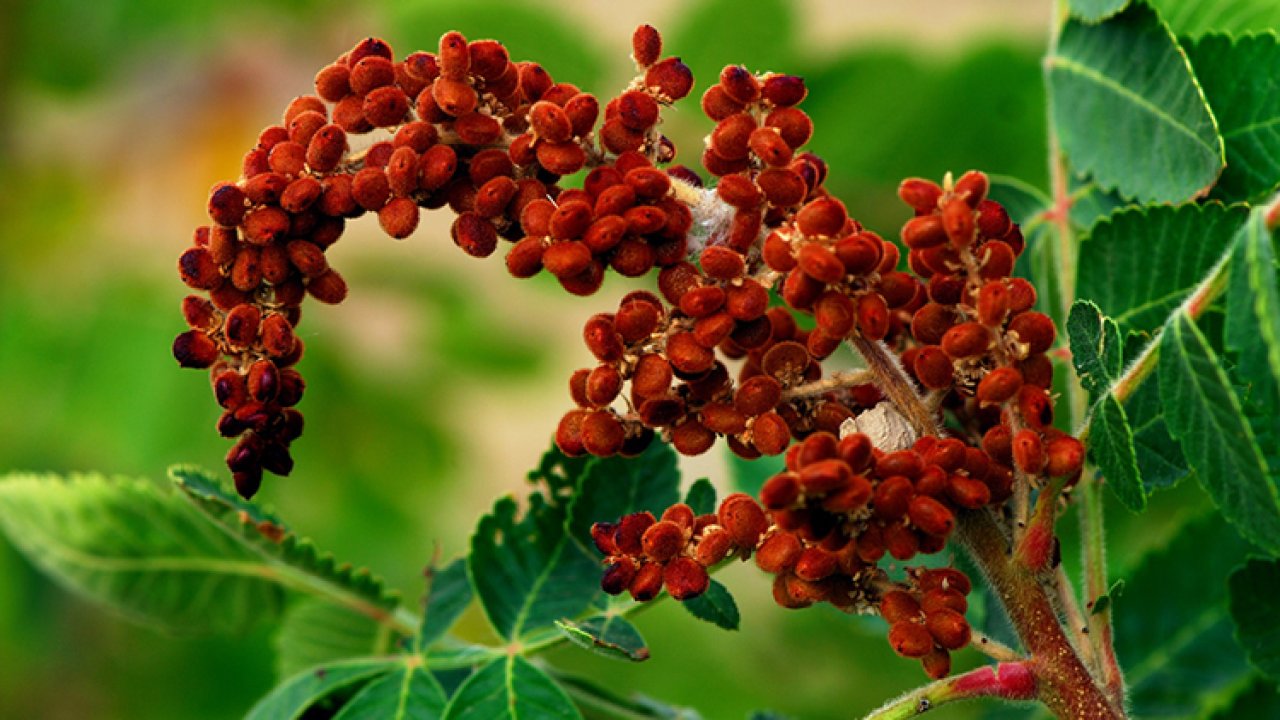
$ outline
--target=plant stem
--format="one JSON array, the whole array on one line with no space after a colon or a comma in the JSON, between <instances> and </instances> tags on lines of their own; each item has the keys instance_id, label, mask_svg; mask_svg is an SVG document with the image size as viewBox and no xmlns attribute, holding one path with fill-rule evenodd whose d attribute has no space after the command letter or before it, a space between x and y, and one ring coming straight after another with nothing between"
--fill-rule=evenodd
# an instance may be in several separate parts
<instances>
[{"instance_id":1,"label":"plant stem","mask_svg":"<svg viewBox=\"0 0 1280 720\"><path fill-rule=\"evenodd\" d=\"M913 382L905 373L898 358L881 341L872 341L856 334L848 339L877 379L877 385L881 391L911 425L918 436L939 434L936 415L922 399Z\"/></svg>"},{"instance_id":2,"label":"plant stem","mask_svg":"<svg viewBox=\"0 0 1280 720\"><path fill-rule=\"evenodd\" d=\"M1035 678L1038 698L1059 717L1080 720L1122 720L1125 712L1099 688L1064 632L1050 598L1036 577L1011 558L1008 539L988 510L963 513L958 529L959 537L984 573L1003 604L1017 634L1032 657L1026 663Z\"/></svg>"},{"instance_id":3,"label":"plant stem","mask_svg":"<svg viewBox=\"0 0 1280 720\"><path fill-rule=\"evenodd\" d=\"M1033 700L1036 696L1036 682L1028 661L1015 661L981 667L960 675L945 678L900 696L868 715L865 720L897 720L919 716L942 705L961 700L983 697L997 697L1009 700Z\"/></svg>"}]
</instances>

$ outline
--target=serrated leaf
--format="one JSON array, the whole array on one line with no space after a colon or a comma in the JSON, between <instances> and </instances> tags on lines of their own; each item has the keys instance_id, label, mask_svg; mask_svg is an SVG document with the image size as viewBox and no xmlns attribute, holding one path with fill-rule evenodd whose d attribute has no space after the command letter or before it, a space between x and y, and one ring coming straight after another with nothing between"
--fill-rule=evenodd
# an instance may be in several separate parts
<instances>
[{"instance_id":1,"label":"serrated leaf","mask_svg":"<svg viewBox=\"0 0 1280 720\"><path fill-rule=\"evenodd\" d=\"M659 517L666 508L680 501L679 489L680 479L675 453L667 443L653 442L640 456L633 458L598 458L589 463L584 472L570 511L570 532L594 558L598 555L590 543L590 528L593 523L613 521L626 514L647 511Z\"/></svg>"},{"instance_id":2,"label":"serrated leaf","mask_svg":"<svg viewBox=\"0 0 1280 720\"><path fill-rule=\"evenodd\" d=\"M1145 4L1136 3L1097 26L1070 19L1061 31L1055 51L1045 59L1051 114L1062 148L1076 169L1090 174L1104 187L1117 189L1126 196L1154 202L1181 202L1209 190L1224 166L1224 149L1211 112L1180 47L1154 11Z\"/></svg>"},{"instance_id":3,"label":"serrated leaf","mask_svg":"<svg viewBox=\"0 0 1280 720\"><path fill-rule=\"evenodd\" d=\"M716 509L717 494L715 488L707 478L701 478L692 484L685 498L685 503L690 506L696 515L714 513Z\"/></svg>"},{"instance_id":4,"label":"serrated leaf","mask_svg":"<svg viewBox=\"0 0 1280 720\"><path fill-rule=\"evenodd\" d=\"M399 592L386 589L382 579L365 568L355 568L349 564L339 564L332 553L319 551L311 539L300 537L289 529L274 515L230 490L210 474L191 466L176 466L169 469L170 476L192 505L275 570L275 575L285 574L303 584L322 584L330 596L344 598L346 603L368 615L376 617L386 616L399 602Z\"/></svg>"},{"instance_id":5,"label":"serrated leaf","mask_svg":"<svg viewBox=\"0 0 1280 720\"><path fill-rule=\"evenodd\" d=\"M1280 287L1277 280L1276 256L1271 232L1266 229L1265 209L1256 210L1237 234L1231 260L1227 300L1225 334L1226 346L1236 354L1238 376L1250 385L1249 400L1264 415L1270 418L1267 435L1273 439L1280 438Z\"/></svg>"},{"instance_id":6,"label":"serrated leaf","mask_svg":"<svg viewBox=\"0 0 1280 720\"><path fill-rule=\"evenodd\" d=\"M336 660L380 654L390 645L390 637L380 634L381 626L369 618L319 598L302 598L288 608L273 641L276 652L276 677L282 680L309 668Z\"/></svg>"},{"instance_id":7,"label":"serrated leaf","mask_svg":"<svg viewBox=\"0 0 1280 720\"><path fill-rule=\"evenodd\" d=\"M1091 417L1087 442L1088 457L1098 468L1109 487L1126 508L1133 512L1140 512L1146 508L1146 492L1139 469L1132 431L1123 407L1113 395L1107 394L1095 405Z\"/></svg>"},{"instance_id":8,"label":"serrated leaf","mask_svg":"<svg viewBox=\"0 0 1280 720\"><path fill-rule=\"evenodd\" d=\"M709 622L727 630L738 630L740 621L740 614L734 599L726 587L718 581L712 579L707 591L699 596L681 603L686 610L696 618Z\"/></svg>"},{"instance_id":9,"label":"serrated leaf","mask_svg":"<svg viewBox=\"0 0 1280 720\"><path fill-rule=\"evenodd\" d=\"M1077 300L1072 306L1066 325L1069 338L1072 360L1081 383L1088 391L1091 399L1095 399L1108 389L1110 385L1121 373L1123 361L1123 350L1118 327L1112 319L1102 314L1097 305L1087 300Z\"/></svg>"},{"instance_id":10,"label":"serrated leaf","mask_svg":"<svg viewBox=\"0 0 1280 720\"><path fill-rule=\"evenodd\" d=\"M556 626L576 645L608 657L636 662L649 659L650 653L643 638L636 627L620 615L596 615L577 622L567 620L557 621Z\"/></svg>"},{"instance_id":11,"label":"serrated leaf","mask_svg":"<svg viewBox=\"0 0 1280 720\"><path fill-rule=\"evenodd\" d=\"M249 710L244 720L293 720L301 717L313 705L331 695L364 683L391 670L397 664L394 660L383 658L362 658L324 664L300 672L276 687Z\"/></svg>"},{"instance_id":12,"label":"serrated leaf","mask_svg":"<svg viewBox=\"0 0 1280 720\"><path fill-rule=\"evenodd\" d=\"M1080 248L1077 285L1078 297L1093 301L1103 313L1115 320L1123 334L1138 331L1152 333L1163 325L1171 312L1201 280L1228 248L1233 236L1248 216L1245 208L1212 203L1205 205L1163 206L1120 211L1094 226Z\"/></svg>"},{"instance_id":13,"label":"serrated leaf","mask_svg":"<svg viewBox=\"0 0 1280 720\"><path fill-rule=\"evenodd\" d=\"M448 698L437 680L421 666L411 661L405 661L395 670L369 683L344 705L333 720L439 720L443 715Z\"/></svg>"},{"instance_id":14,"label":"serrated leaf","mask_svg":"<svg viewBox=\"0 0 1280 720\"><path fill-rule=\"evenodd\" d=\"M65 588L99 603L132 620L180 634L206 630L240 631L279 612L282 600L281 588L271 580L268 566L234 539L222 533L175 493L140 480L76 474L64 479L52 476L11 475L0 482L0 528L25 556Z\"/></svg>"},{"instance_id":15,"label":"serrated leaf","mask_svg":"<svg viewBox=\"0 0 1280 720\"><path fill-rule=\"evenodd\" d=\"M467 574L467 564L465 558L460 558L441 569L432 568L428 575L429 587L423 619L418 639L418 648L425 650L442 637L449 630L471 602L473 595L472 590Z\"/></svg>"},{"instance_id":16,"label":"serrated leaf","mask_svg":"<svg viewBox=\"0 0 1280 720\"><path fill-rule=\"evenodd\" d=\"M1170 435L1164 417L1164 410L1159 397L1158 383L1153 378L1138 385L1124 404L1133 434L1135 451L1141 478L1148 494L1158 490L1171 488L1192 474L1179 445ZM1128 345L1143 345L1151 339L1147 335L1135 339ZM1131 354L1141 351L1140 346L1126 350L1126 359L1132 360Z\"/></svg>"},{"instance_id":17,"label":"serrated leaf","mask_svg":"<svg viewBox=\"0 0 1280 720\"><path fill-rule=\"evenodd\" d=\"M1184 523L1165 546L1142 556L1126 579L1124 601L1113 608L1115 647L1129 686L1133 717L1193 717L1225 689L1234 687L1250 672L1244 657L1234 640L1226 608L1226 578L1231 569L1244 558L1249 546L1215 513Z\"/></svg>"},{"instance_id":18,"label":"serrated leaf","mask_svg":"<svg viewBox=\"0 0 1280 720\"><path fill-rule=\"evenodd\" d=\"M1230 593L1229 610L1236 629L1235 636L1253 665L1273 682L1280 678L1280 560L1252 559L1231 574L1229 582Z\"/></svg>"},{"instance_id":19,"label":"serrated leaf","mask_svg":"<svg viewBox=\"0 0 1280 720\"><path fill-rule=\"evenodd\" d=\"M514 640L548 626L558 619L575 616L587 607L598 588L600 574L599 563L565 532L566 508L548 504L540 494L533 494L523 517L518 517L518 507L514 498L503 498L496 503L491 513L482 517L472 538L468 574L485 613L498 634L505 639Z\"/></svg>"},{"instance_id":20,"label":"serrated leaf","mask_svg":"<svg viewBox=\"0 0 1280 720\"><path fill-rule=\"evenodd\" d=\"M1280 39L1273 33L1232 37L1224 35L1205 36L1187 45L1187 53L1216 118L1225 144L1227 166L1214 189L1214 196L1230 201L1256 201L1280 184L1280 95L1277 91L1276 78L1280 76ZM1204 3L1210 7L1226 3Z\"/></svg>"},{"instance_id":21,"label":"serrated leaf","mask_svg":"<svg viewBox=\"0 0 1280 720\"><path fill-rule=\"evenodd\" d=\"M1161 335L1158 380L1167 423L1173 436L1178 439L1188 462L1226 518L1234 524L1244 537L1272 553L1280 552L1280 497L1270 479L1268 468L1237 396L1218 358L1199 329L1184 313L1178 313Z\"/></svg>"},{"instance_id":22,"label":"serrated leaf","mask_svg":"<svg viewBox=\"0 0 1280 720\"><path fill-rule=\"evenodd\" d=\"M1241 33L1252 31L1266 31L1280 27L1280 6L1270 0L1235 0L1212 2L1201 0L1149 0L1174 32L1179 35L1199 35L1210 32Z\"/></svg>"},{"instance_id":23,"label":"serrated leaf","mask_svg":"<svg viewBox=\"0 0 1280 720\"><path fill-rule=\"evenodd\" d=\"M455 693L445 710L444 720L518 720L526 718L569 719L582 719L579 713L562 689L549 677L520 655L510 655L485 665L472 674Z\"/></svg>"},{"instance_id":24,"label":"serrated leaf","mask_svg":"<svg viewBox=\"0 0 1280 720\"><path fill-rule=\"evenodd\" d=\"M550 491L549 495L557 501L567 504L588 464L595 459L589 455L571 457L564 455L554 443L540 458L538 467L528 473L528 479L532 482L544 481Z\"/></svg>"},{"instance_id":25,"label":"serrated leaf","mask_svg":"<svg viewBox=\"0 0 1280 720\"><path fill-rule=\"evenodd\" d=\"M1094 23L1109 18L1124 9L1130 0L1070 0L1070 11L1072 15L1088 23Z\"/></svg>"}]
</instances>

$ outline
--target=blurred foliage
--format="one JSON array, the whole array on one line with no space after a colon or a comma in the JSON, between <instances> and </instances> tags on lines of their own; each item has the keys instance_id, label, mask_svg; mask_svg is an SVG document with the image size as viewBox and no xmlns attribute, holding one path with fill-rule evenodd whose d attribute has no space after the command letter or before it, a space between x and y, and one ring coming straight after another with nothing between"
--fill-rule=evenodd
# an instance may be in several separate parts
<instances>
[{"instance_id":1,"label":"blurred foliage","mask_svg":"<svg viewBox=\"0 0 1280 720\"><path fill-rule=\"evenodd\" d=\"M353 43L357 33L379 32L400 52L432 48L443 29L502 39L516 59L535 59L560 79L603 94L630 71L627 46L609 47L573 16L513 0L375 2L360 10L321 0L162 2L158 0L49 0L0 6L0 109L22 108L0 121L0 167L11 180L0 195L0 405L0 470L86 471L160 477L168 464L189 461L216 468L227 446L212 430L216 410L201 374L176 370L168 353L183 290L170 269L192 226L202 221L202 194L217 177L183 155L163 158L163 167L124 163L102 148L103 139L155 143L197 155L206 143L189 133L211 120L193 113L215 106L232 114L237 146L248 146L269 117L233 82L212 82L209 74L230 45L270 48L270 61L288 58L288 88L307 91L318 48ZM505 405L485 413L512 416L512 429L473 427L468 414L444 413L488 387L491 396L535 386L562 388L567 371L520 310L547 282L509 290L498 267L481 268L498 282L477 287L473 277L424 261L417 253L452 253L448 240L418 233L408 251L343 255L356 292L351 302L305 319L308 436L297 446L298 473L264 488L265 501L287 511L293 526L356 563L369 565L412 594L438 540L446 558L465 549L469 524L502 492L520 490L521 476L487 478L481 487L460 488L479 433L547 432L556 417ZM816 132L812 147L831 164L830 186L866 224L890 236L907 213L893 195L899 179L978 167L1044 186L1044 101L1038 62L1040 39L987 36L947 53L881 38L817 57L798 36L805 21L793 3L704 0L652 22L667 22L666 51L686 58L700 78L696 96L726 62L806 76ZM274 681L269 629L238 637L175 639L122 623L63 593L0 543L0 718L225 718L241 715ZM766 579L749 567L734 567L724 577L741 602L743 632L726 633L667 605L639 619L655 659L641 664L608 663L577 648L560 648L549 659L623 693L635 689L713 718L738 717L763 706L802 718L841 718L920 682L917 665L895 659L878 625L824 610L790 614L772 605ZM673 112L668 128L682 150L681 161L694 166L709 124L692 97ZM356 332L382 311L400 319L393 329L400 343L388 361ZM172 67L181 67L184 97L214 94L193 109L143 93ZM1120 511L1111 537L1150 543ZM938 711L937 718L976 717L980 707ZM462 625L483 633L474 606ZM591 311L583 309L561 321L572 327ZM790 685L780 693L777 673L785 667ZM132 196L138 186L163 195ZM235 168L234 152L218 168ZM725 493L731 480L712 478Z\"/></svg>"}]
</instances>

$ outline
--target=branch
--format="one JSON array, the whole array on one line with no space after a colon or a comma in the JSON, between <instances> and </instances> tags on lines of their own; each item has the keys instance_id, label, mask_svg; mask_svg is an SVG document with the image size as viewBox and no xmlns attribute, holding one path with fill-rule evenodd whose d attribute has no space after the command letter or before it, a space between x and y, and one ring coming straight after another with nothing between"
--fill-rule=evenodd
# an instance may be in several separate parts
<instances>
[{"instance_id":1,"label":"branch","mask_svg":"<svg viewBox=\"0 0 1280 720\"><path fill-rule=\"evenodd\" d=\"M942 705L961 700L984 697L993 697L1015 701L1025 701L1034 700L1036 696L1036 681L1028 662L1005 662L992 666L984 666L960 675L945 678L900 696L868 715L865 720L894 720L915 717Z\"/></svg>"}]
</instances>

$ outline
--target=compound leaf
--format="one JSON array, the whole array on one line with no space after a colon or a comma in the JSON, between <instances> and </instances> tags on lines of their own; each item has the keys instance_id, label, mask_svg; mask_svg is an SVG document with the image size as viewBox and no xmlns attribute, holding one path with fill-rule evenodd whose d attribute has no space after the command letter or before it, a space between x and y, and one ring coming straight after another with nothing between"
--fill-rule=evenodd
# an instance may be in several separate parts
<instances>
[{"instance_id":1,"label":"compound leaf","mask_svg":"<svg viewBox=\"0 0 1280 720\"><path fill-rule=\"evenodd\" d=\"M271 568L240 542L222 532L175 493L140 480L87 475L62 477L15 474L0 481L0 527L24 555L67 589L102 604L132 620L180 634L203 630L240 631L279 612L283 598L280 588L271 578Z\"/></svg>"},{"instance_id":2,"label":"compound leaf","mask_svg":"<svg viewBox=\"0 0 1280 720\"><path fill-rule=\"evenodd\" d=\"M563 690L548 676L519 654L513 654L495 660L480 668L467 679L452 697L444 713L445 720L516 720L527 718L578 720L582 717Z\"/></svg>"},{"instance_id":3,"label":"compound leaf","mask_svg":"<svg viewBox=\"0 0 1280 720\"><path fill-rule=\"evenodd\" d=\"M291 720L302 717L307 710L317 703L342 691L349 690L391 670L396 664L395 660L380 658L360 658L323 664L300 672L276 687L249 710L244 720Z\"/></svg>"},{"instance_id":4,"label":"compound leaf","mask_svg":"<svg viewBox=\"0 0 1280 720\"><path fill-rule=\"evenodd\" d=\"M393 671L369 683L344 705L333 720L439 720L443 715L448 699L443 689L433 675L413 660L412 656Z\"/></svg>"},{"instance_id":5,"label":"compound leaf","mask_svg":"<svg viewBox=\"0 0 1280 720\"><path fill-rule=\"evenodd\" d=\"M1223 143L1204 95L1173 35L1149 6L1135 2L1122 12L1095 26L1071 18L1061 31L1056 49L1045 61L1052 119L1063 149L1074 167L1089 174L1105 187L1118 189L1123 195L1154 202L1180 202L1208 191L1225 165Z\"/></svg>"},{"instance_id":6,"label":"compound leaf","mask_svg":"<svg viewBox=\"0 0 1280 720\"><path fill-rule=\"evenodd\" d=\"M371 656L383 651L389 640L381 634L379 624L365 616L319 598L302 598L287 609L274 641L276 652L276 676L283 680L303 670L323 663L355 657Z\"/></svg>"}]
</instances>

